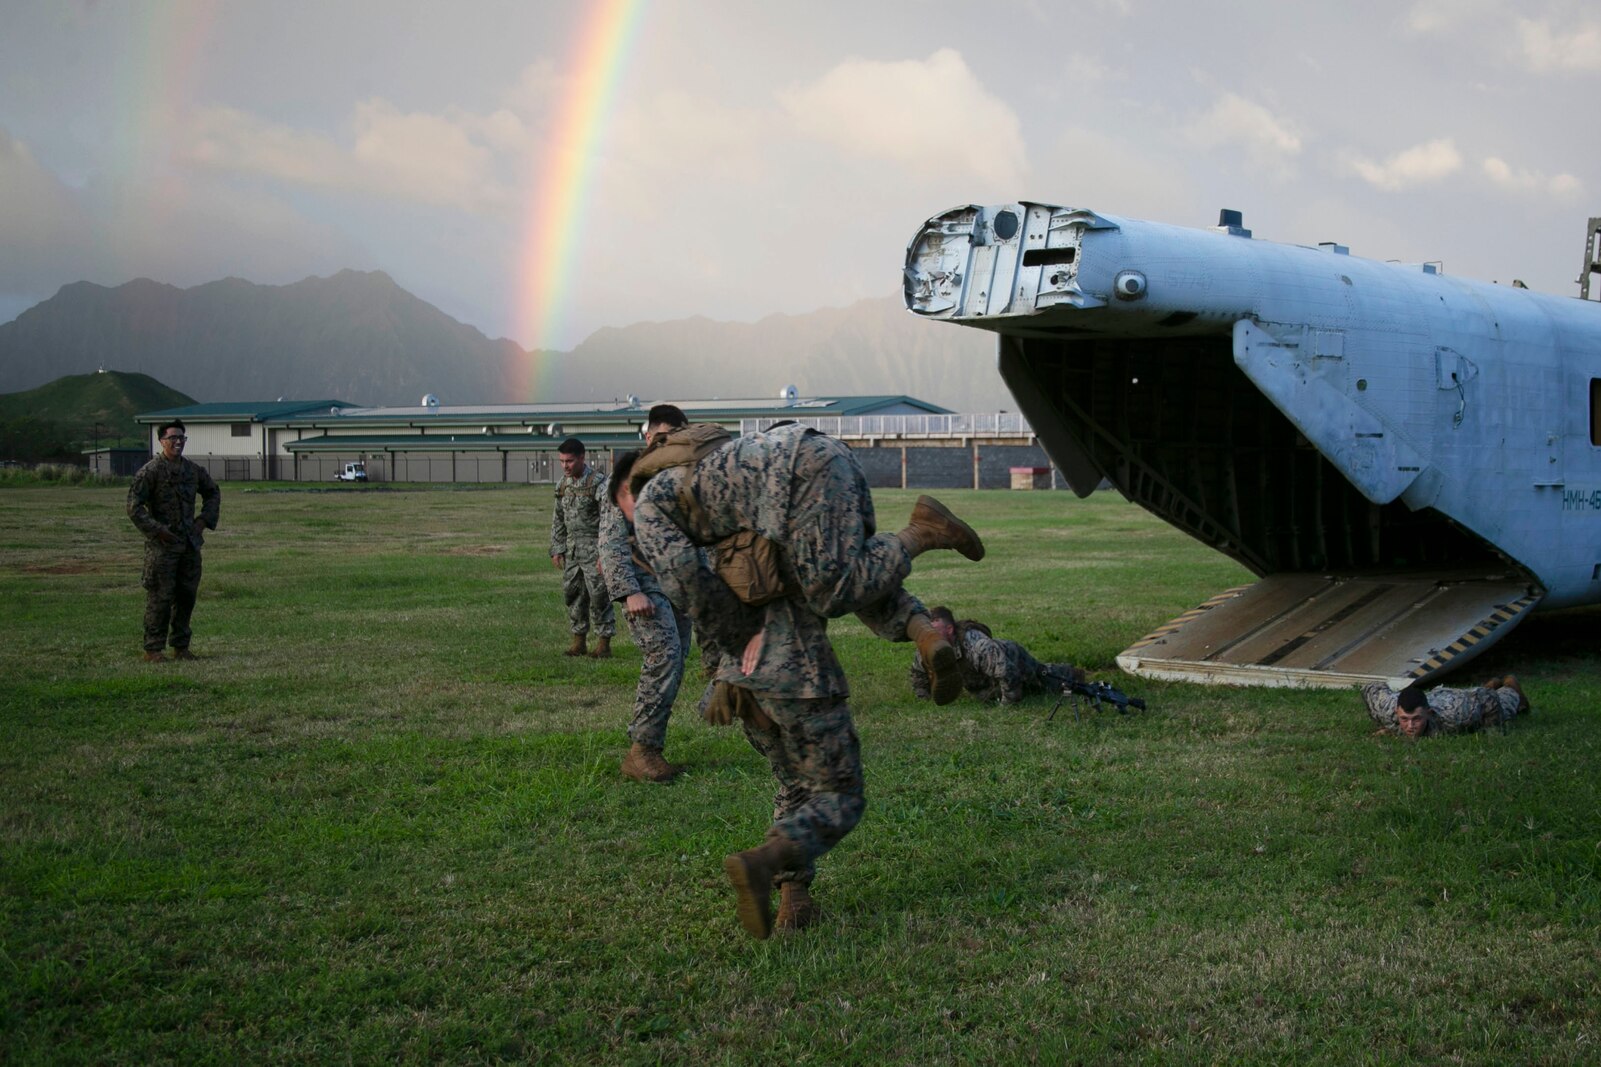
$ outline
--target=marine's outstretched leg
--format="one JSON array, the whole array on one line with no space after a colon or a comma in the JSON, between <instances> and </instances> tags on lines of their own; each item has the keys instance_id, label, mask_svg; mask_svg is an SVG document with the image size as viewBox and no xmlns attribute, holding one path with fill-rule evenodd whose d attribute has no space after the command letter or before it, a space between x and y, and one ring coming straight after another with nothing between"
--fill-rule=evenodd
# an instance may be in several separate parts
<instances>
[{"instance_id":1,"label":"marine's outstretched leg","mask_svg":"<svg viewBox=\"0 0 1601 1067\"><path fill-rule=\"evenodd\" d=\"M933 497L923 495L918 498L906 527L896 534L911 556L915 557L926 551L937 549L954 549L970 560L980 561L986 553L983 543L976 531Z\"/></svg>"}]
</instances>

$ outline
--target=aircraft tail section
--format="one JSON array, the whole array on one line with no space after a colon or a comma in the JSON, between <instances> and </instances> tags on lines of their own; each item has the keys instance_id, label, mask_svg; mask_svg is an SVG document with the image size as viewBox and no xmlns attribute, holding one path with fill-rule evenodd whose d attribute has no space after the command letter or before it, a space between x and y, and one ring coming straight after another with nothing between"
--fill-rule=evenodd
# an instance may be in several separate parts
<instances>
[{"instance_id":1,"label":"aircraft tail section","mask_svg":"<svg viewBox=\"0 0 1601 1067\"><path fill-rule=\"evenodd\" d=\"M1394 685L1429 680L1461 666L1505 636L1543 596L1525 579L1502 571L1423 574L1410 572L1339 575L1287 572L1271 575L1253 585L1227 590L1148 635L1118 656L1118 665L1132 674L1159 679L1259 686L1339 688L1383 679Z\"/></svg>"}]
</instances>

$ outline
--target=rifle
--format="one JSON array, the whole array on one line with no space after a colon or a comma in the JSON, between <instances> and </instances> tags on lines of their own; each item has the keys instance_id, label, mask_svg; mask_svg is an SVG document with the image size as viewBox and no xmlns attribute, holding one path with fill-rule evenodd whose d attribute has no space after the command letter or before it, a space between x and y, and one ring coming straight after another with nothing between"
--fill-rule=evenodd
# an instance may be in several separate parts
<instances>
[{"instance_id":1,"label":"rifle","mask_svg":"<svg viewBox=\"0 0 1601 1067\"><path fill-rule=\"evenodd\" d=\"M1131 709L1142 711L1146 709L1146 702L1141 698L1128 696L1108 683L1081 681L1071 678L1061 678L1061 694L1047 719L1051 722L1064 701L1071 700L1075 721L1079 720L1079 706L1081 698L1089 703L1091 709L1098 712L1103 704L1112 704L1120 714L1128 714Z\"/></svg>"}]
</instances>

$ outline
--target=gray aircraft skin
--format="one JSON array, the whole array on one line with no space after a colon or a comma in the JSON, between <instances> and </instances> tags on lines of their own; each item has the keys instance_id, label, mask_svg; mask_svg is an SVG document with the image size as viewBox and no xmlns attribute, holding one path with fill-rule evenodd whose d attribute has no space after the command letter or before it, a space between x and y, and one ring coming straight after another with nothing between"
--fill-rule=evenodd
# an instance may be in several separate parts
<instances>
[{"instance_id":1,"label":"gray aircraft skin","mask_svg":"<svg viewBox=\"0 0 1601 1067\"><path fill-rule=\"evenodd\" d=\"M1307 248L1254 239L1233 212L1214 230L1190 229L1038 203L959 207L928 220L908 247L904 273L905 305L917 315L997 332L1000 372L1061 474L1081 497L1107 480L1125 496L1272 581L1219 597L1253 603L1184 648L1176 631L1211 602L1125 652L1118 662L1137 674L1242 684L1343 685L1370 678L1421 680L1456 668L1499 638L1528 610L1590 604L1601 600L1601 304L1446 276L1432 266L1363 259L1334 244Z\"/></svg>"}]
</instances>

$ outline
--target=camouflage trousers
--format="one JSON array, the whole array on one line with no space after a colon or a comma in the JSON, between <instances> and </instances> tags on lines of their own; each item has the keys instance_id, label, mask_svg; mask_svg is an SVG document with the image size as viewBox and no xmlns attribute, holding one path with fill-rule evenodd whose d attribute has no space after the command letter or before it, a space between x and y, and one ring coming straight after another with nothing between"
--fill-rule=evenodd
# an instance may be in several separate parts
<instances>
[{"instance_id":1,"label":"camouflage trousers","mask_svg":"<svg viewBox=\"0 0 1601 1067\"><path fill-rule=\"evenodd\" d=\"M1443 733L1471 732L1482 727L1502 725L1516 717L1520 701L1517 691L1507 688L1486 689L1481 687L1462 689L1439 687L1428 693L1428 699L1433 711L1433 718Z\"/></svg>"},{"instance_id":2,"label":"camouflage trousers","mask_svg":"<svg viewBox=\"0 0 1601 1067\"><path fill-rule=\"evenodd\" d=\"M906 617L923 608L900 589L913 561L904 546L893 534L877 534L873 499L860 465L844 442L818 433L803 438L797 451L788 512L787 558L802 599L813 613L829 619L855 612L877 635L903 641Z\"/></svg>"},{"instance_id":3,"label":"camouflage trousers","mask_svg":"<svg viewBox=\"0 0 1601 1067\"><path fill-rule=\"evenodd\" d=\"M655 609L653 617L636 617L625 615L633 640L641 650L643 661L635 698L633 716L628 729L629 740L648 748L663 749L669 716L682 681L691 640L691 622L687 615L678 614L662 593L646 593Z\"/></svg>"},{"instance_id":4,"label":"camouflage trousers","mask_svg":"<svg viewBox=\"0 0 1601 1067\"><path fill-rule=\"evenodd\" d=\"M161 652L169 640L175 650L189 647L192 635L190 623L202 575L201 551L190 546L175 552L158 543L147 543L141 583L146 592L144 619L144 649L149 652Z\"/></svg>"},{"instance_id":5,"label":"camouflage trousers","mask_svg":"<svg viewBox=\"0 0 1601 1067\"><path fill-rule=\"evenodd\" d=\"M615 632L615 616L609 593L603 580L596 559L581 563L568 556L563 569L563 592L572 634L585 634L592 631L596 637L612 637Z\"/></svg>"},{"instance_id":6,"label":"camouflage trousers","mask_svg":"<svg viewBox=\"0 0 1601 1067\"><path fill-rule=\"evenodd\" d=\"M809 885L815 874L815 860L837 844L860 821L866 802L858 739L847 704L836 698L810 699L786 699L756 693L759 704L774 723L768 730L743 722L750 745L767 758L778 785L769 837L779 834L801 847L807 857L803 867L779 872L773 881Z\"/></svg>"},{"instance_id":7,"label":"camouflage trousers","mask_svg":"<svg viewBox=\"0 0 1601 1067\"><path fill-rule=\"evenodd\" d=\"M703 679L710 682L716 678L723 659L723 654L715 639L701 627L694 626L691 619L695 641L700 646L701 674ZM675 612L682 617L687 619L688 615L675 607Z\"/></svg>"},{"instance_id":8,"label":"camouflage trousers","mask_svg":"<svg viewBox=\"0 0 1601 1067\"><path fill-rule=\"evenodd\" d=\"M1072 676L1072 664L1041 664L1020 643L1010 640L997 640L1004 658L998 673L972 680L967 679L966 663L962 664L966 687L981 700L1003 703L1016 703L1027 696L1051 690L1059 690Z\"/></svg>"}]
</instances>

